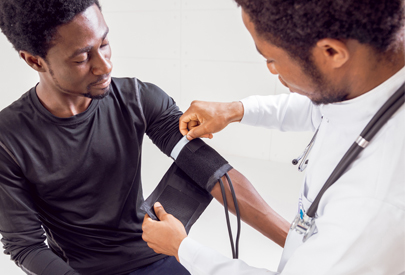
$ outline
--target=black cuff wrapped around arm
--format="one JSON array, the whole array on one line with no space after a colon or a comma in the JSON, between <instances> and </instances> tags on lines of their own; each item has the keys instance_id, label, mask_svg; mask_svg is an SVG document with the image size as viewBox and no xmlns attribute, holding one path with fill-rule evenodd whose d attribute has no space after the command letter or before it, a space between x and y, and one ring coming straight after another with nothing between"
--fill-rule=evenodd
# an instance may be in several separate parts
<instances>
[{"instance_id":1,"label":"black cuff wrapped around arm","mask_svg":"<svg viewBox=\"0 0 405 275\"><path fill-rule=\"evenodd\" d=\"M222 177L227 172L232 169L232 166L217 152L215 150L200 139L194 139L186 144L179 154L175 161L176 165L181 169L195 182L202 188L210 192L211 192L218 179Z\"/></svg>"},{"instance_id":2,"label":"black cuff wrapped around arm","mask_svg":"<svg viewBox=\"0 0 405 275\"><path fill-rule=\"evenodd\" d=\"M182 147L183 142L180 142L180 153L174 157L175 161L166 173L156 188L144 202L141 207L152 219L159 220L154 211L154 203L158 201L162 204L166 211L174 216L182 222L187 233L212 200L211 191L218 180L227 172L232 168L227 161L212 148L199 139L194 139Z\"/></svg>"}]
</instances>

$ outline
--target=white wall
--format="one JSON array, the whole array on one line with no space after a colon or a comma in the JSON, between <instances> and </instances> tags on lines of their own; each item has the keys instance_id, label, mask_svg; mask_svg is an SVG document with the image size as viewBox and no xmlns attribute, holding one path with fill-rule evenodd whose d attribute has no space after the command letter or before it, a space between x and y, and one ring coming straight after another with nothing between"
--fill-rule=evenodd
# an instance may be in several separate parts
<instances>
[{"instance_id":1,"label":"white wall","mask_svg":"<svg viewBox=\"0 0 405 275\"><path fill-rule=\"evenodd\" d=\"M252 40L241 20L240 10L232 0L100 0L106 21L110 28L109 36L113 54L113 76L134 76L143 81L155 83L175 99L182 110L186 110L192 100L225 101L237 100L253 94L268 95L288 92L267 69L264 59L257 53ZM298 183L301 175L296 175L289 167L292 159L299 155L310 140L311 133L283 133L233 123L225 130L215 135L213 140L207 141L216 149L239 165L239 170L250 175L257 182L268 182L267 171L257 170L257 167L283 167L279 169L273 169L271 173L277 173L277 182L272 182L274 189L285 176ZM3 35L0 35L0 59L2 63L0 70L1 83L0 100L0 109L4 108L38 82L38 75L21 60ZM271 193L266 196L284 216L290 219L293 214L294 202L298 185L284 189L292 192L292 198L283 193L280 197ZM241 237L247 244L242 256L251 264L274 268L275 263L267 264L266 259L270 256L257 249L249 250L249 243L254 237ZM149 159L147 152L143 175L145 182L156 182L169 164L168 159L162 160L163 166L158 174L150 181L149 176L155 160ZM5 270L9 270L7 274L22 274L7 257L0 256L0 275ZM225 241L220 248L229 256L229 246L224 222L222 226ZM210 229L196 225L195 233L201 240ZM256 248L266 241L257 236ZM153 184L145 188L147 193L153 189ZM270 253L281 253L275 247ZM206 214L201 219L210 220ZM211 243L218 249L219 243ZM151 148L153 156L155 151ZM248 255L252 256L249 261Z\"/></svg>"},{"instance_id":2,"label":"white wall","mask_svg":"<svg viewBox=\"0 0 405 275\"><path fill-rule=\"evenodd\" d=\"M172 96L184 111L194 99L213 101L234 101L253 94L268 95L288 92L279 82L276 77L268 72L264 59L257 53L252 39L242 23L240 10L233 0L151 0L147 1L135 0L101 0L105 17L110 29L109 37L112 45L115 76L135 76L142 80L155 83ZM217 134L209 143L222 153L259 159L277 161L288 163L302 151L309 139L309 134L283 133L241 125L231 125L227 130Z\"/></svg>"},{"instance_id":3,"label":"white wall","mask_svg":"<svg viewBox=\"0 0 405 275\"><path fill-rule=\"evenodd\" d=\"M19 58L18 53L14 49L5 36L0 31L0 58L1 62L0 71L0 83L1 87L0 92L0 110L7 106L20 97L23 93L27 91L39 81L39 78L36 72L29 67L23 60Z\"/></svg>"},{"instance_id":4,"label":"white wall","mask_svg":"<svg viewBox=\"0 0 405 275\"><path fill-rule=\"evenodd\" d=\"M232 0L101 0L105 18L110 28L110 38L113 54L113 76L134 76L143 81L155 83L175 99L182 110L186 110L193 99L212 101L234 101L253 94L263 95L289 92L278 82L277 77L268 72L264 59L256 51L252 39L243 25L240 14L240 10ZM214 139L208 142L222 153L259 159L288 163L302 151L309 139L310 133L283 133L241 125L231 125L226 131L216 134ZM0 56L3 65L0 69L2 89L0 93L0 110L18 98L38 81L38 75L22 61L4 36L0 34Z\"/></svg>"}]
</instances>

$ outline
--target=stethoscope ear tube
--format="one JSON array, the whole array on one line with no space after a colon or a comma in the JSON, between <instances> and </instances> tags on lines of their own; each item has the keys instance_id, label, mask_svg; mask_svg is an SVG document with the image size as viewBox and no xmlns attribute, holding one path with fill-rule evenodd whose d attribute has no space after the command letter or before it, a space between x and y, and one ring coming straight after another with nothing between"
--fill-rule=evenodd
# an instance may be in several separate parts
<instances>
[{"instance_id":1,"label":"stethoscope ear tube","mask_svg":"<svg viewBox=\"0 0 405 275\"><path fill-rule=\"evenodd\" d=\"M318 208L319 203L323 195L329 187L335 183L359 154L367 145L375 135L391 117L403 104L405 100L405 84L403 84L386 102L373 117L361 133L359 138L353 144L340 161L322 188L306 213L307 216L314 218Z\"/></svg>"},{"instance_id":2,"label":"stethoscope ear tube","mask_svg":"<svg viewBox=\"0 0 405 275\"><path fill-rule=\"evenodd\" d=\"M402 105L405 99L404 94L405 96L405 84L403 84L386 102L377 112L366 126L360 135L367 140L370 141L379 130Z\"/></svg>"},{"instance_id":3,"label":"stethoscope ear tube","mask_svg":"<svg viewBox=\"0 0 405 275\"><path fill-rule=\"evenodd\" d=\"M339 179L342 174L344 173L347 168L353 161L363 149L364 148L359 146L355 142L349 149L340 161L320 191L315 199L306 213L306 215L312 218L314 218L318 208L319 203L323 195L330 186Z\"/></svg>"}]
</instances>

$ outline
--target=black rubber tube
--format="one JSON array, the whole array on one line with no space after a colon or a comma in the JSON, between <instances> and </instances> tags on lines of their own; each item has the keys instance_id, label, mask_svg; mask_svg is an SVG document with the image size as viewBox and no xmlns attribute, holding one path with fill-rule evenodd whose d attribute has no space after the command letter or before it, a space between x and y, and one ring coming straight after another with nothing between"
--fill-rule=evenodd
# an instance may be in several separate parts
<instances>
[{"instance_id":1,"label":"black rubber tube","mask_svg":"<svg viewBox=\"0 0 405 275\"><path fill-rule=\"evenodd\" d=\"M238 259L239 251L239 243L241 228L241 221L240 212L237 200L235 191L234 190L232 182L227 172L225 175L229 184L231 191L233 199L236 214L237 222L237 231L235 243L235 248L236 246L235 253L236 259Z\"/></svg>"},{"instance_id":2,"label":"black rubber tube","mask_svg":"<svg viewBox=\"0 0 405 275\"><path fill-rule=\"evenodd\" d=\"M368 132L374 127L375 123L381 119L387 111L387 110L391 109L392 105L394 105L397 101L401 102L400 98L404 96L405 88L405 84L403 84L384 104L377 112L370 121L361 133L360 136L365 137ZM403 100L401 104L402 106ZM398 108L394 111L395 112Z\"/></svg>"},{"instance_id":3,"label":"black rubber tube","mask_svg":"<svg viewBox=\"0 0 405 275\"><path fill-rule=\"evenodd\" d=\"M228 210L227 200L224 186L223 182L221 178L219 178L219 182L222 194L224 207L225 211L226 220L228 229L228 233L230 238L231 247L232 251L232 255L235 260L236 257L235 248L233 240L232 232L230 222Z\"/></svg>"},{"instance_id":4,"label":"black rubber tube","mask_svg":"<svg viewBox=\"0 0 405 275\"><path fill-rule=\"evenodd\" d=\"M377 112L370 121L361 133L360 136L369 142L375 135L385 124L400 107L404 104L405 98L405 84L403 84L384 104ZM355 141L340 161L332 173L329 177L324 185L311 205L306 214L310 217L315 217L318 207L320 201L323 195L329 187L335 183L346 170L347 168L355 159L363 149L363 147L359 146Z\"/></svg>"}]
</instances>

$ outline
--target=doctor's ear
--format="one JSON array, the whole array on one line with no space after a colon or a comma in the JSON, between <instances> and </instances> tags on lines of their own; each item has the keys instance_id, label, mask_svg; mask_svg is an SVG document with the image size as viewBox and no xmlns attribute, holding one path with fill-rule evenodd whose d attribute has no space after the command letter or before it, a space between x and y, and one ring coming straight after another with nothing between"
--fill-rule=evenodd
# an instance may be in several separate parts
<instances>
[{"instance_id":1,"label":"doctor's ear","mask_svg":"<svg viewBox=\"0 0 405 275\"><path fill-rule=\"evenodd\" d=\"M26 51L21 50L19 53L20 57L31 67L35 70L39 72L44 72L46 71L45 66L44 68L45 63L44 59L38 56L35 56Z\"/></svg>"},{"instance_id":2,"label":"doctor's ear","mask_svg":"<svg viewBox=\"0 0 405 275\"><path fill-rule=\"evenodd\" d=\"M343 42L339 40L335 39L327 38L319 40L316 44L314 51L321 60L322 58L323 64L328 64L332 68L339 68L343 66L350 58L350 54L348 46Z\"/></svg>"}]
</instances>

